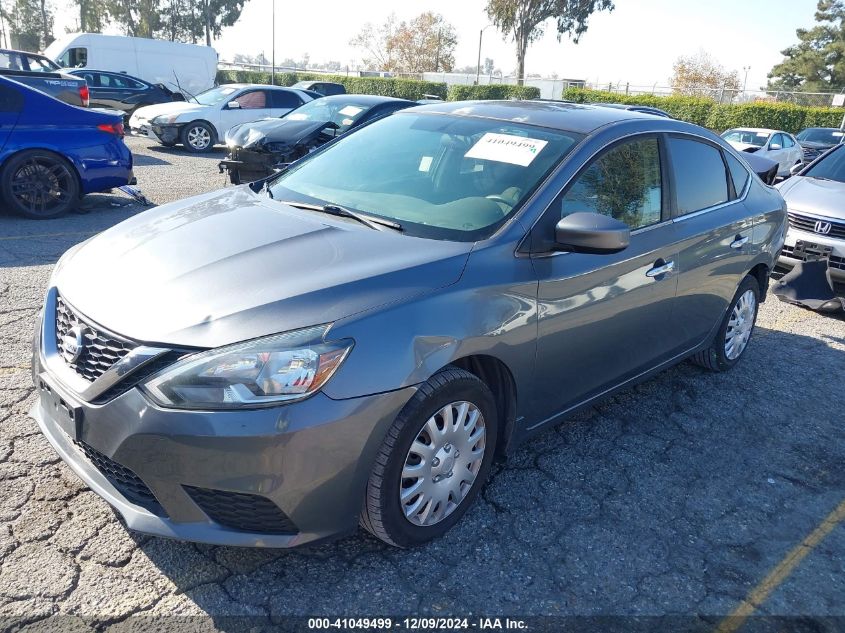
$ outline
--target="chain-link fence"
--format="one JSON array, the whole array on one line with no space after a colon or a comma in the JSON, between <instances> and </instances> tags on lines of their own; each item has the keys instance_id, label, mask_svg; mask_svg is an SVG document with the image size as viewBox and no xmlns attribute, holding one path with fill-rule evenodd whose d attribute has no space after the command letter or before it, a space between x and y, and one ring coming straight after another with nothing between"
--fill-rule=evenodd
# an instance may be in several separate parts
<instances>
[{"instance_id":1,"label":"chain-link fence","mask_svg":"<svg viewBox=\"0 0 845 633\"><path fill-rule=\"evenodd\" d=\"M718 103L729 104L760 102L782 102L805 106L818 106L822 107L841 106L841 102L834 100L838 93L832 92L769 91L702 87L685 90L680 94L710 98ZM626 82L610 82L606 83L588 83L587 88L601 90L627 95L647 95L666 96L677 94L671 86L649 85L637 85Z\"/></svg>"}]
</instances>

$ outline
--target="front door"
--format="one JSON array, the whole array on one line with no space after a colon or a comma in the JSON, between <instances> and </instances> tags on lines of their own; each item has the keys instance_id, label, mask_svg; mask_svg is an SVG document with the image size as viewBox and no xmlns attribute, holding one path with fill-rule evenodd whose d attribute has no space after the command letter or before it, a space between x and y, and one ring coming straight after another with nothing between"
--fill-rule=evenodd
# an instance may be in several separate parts
<instances>
[{"instance_id":1,"label":"front door","mask_svg":"<svg viewBox=\"0 0 845 633\"><path fill-rule=\"evenodd\" d=\"M532 244L550 243L556 222L563 216L578 211L590 211L610 215L628 224L632 231L630 246L617 254L556 253L541 245L532 259L539 280L538 299L539 318L534 413L544 421L669 359L678 344L670 326L677 283L677 245L665 188L666 168L661 138L655 135L645 135L614 144L588 165L556 200L532 232ZM535 232L548 233L545 240Z\"/></svg>"}]
</instances>

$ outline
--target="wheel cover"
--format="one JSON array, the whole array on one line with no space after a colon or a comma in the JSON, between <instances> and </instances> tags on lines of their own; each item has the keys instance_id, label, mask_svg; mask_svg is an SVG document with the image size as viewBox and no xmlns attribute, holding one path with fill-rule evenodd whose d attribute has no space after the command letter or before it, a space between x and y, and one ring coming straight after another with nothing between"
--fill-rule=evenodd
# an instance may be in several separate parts
<instances>
[{"instance_id":1,"label":"wheel cover","mask_svg":"<svg viewBox=\"0 0 845 633\"><path fill-rule=\"evenodd\" d=\"M458 401L444 406L429 418L417 435L406 456L402 472L399 492L400 504L407 520L418 526L431 526L443 520L458 508L472 488L484 459L486 444L486 426L483 416L477 406L467 401Z\"/></svg>"},{"instance_id":2,"label":"wheel cover","mask_svg":"<svg viewBox=\"0 0 845 633\"><path fill-rule=\"evenodd\" d=\"M749 341L753 328L757 302L755 293L749 289L742 294L737 301L731 313L729 320L725 338L725 355L730 360L735 360L743 353Z\"/></svg>"},{"instance_id":3,"label":"wheel cover","mask_svg":"<svg viewBox=\"0 0 845 633\"><path fill-rule=\"evenodd\" d=\"M196 126L189 129L187 137L188 138L188 142L194 149L205 149L211 144L211 136L209 132L205 127L200 126Z\"/></svg>"},{"instance_id":4,"label":"wheel cover","mask_svg":"<svg viewBox=\"0 0 845 633\"><path fill-rule=\"evenodd\" d=\"M12 175L11 182L11 192L16 201L30 213L36 215L49 215L70 203L74 177L62 162L46 157L35 157L27 160L19 166Z\"/></svg>"}]
</instances>

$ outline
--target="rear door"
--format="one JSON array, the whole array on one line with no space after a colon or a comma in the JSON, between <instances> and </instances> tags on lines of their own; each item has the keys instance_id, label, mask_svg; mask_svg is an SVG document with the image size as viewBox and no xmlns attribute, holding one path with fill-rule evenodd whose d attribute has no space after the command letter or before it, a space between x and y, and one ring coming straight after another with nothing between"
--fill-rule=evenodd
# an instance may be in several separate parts
<instances>
[{"instance_id":1,"label":"rear door","mask_svg":"<svg viewBox=\"0 0 845 633\"><path fill-rule=\"evenodd\" d=\"M673 304L676 292L678 251L670 212L667 162L660 135L639 135L612 145L591 161L558 197L532 231L532 261L539 280L539 309L535 409L543 417L554 416L671 358L678 343L671 329ZM590 211L609 215L626 223L632 229L630 246L618 254L553 253L546 245L553 240L554 227L562 216L579 211Z\"/></svg>"},{"instance_id":2,"label":"rear door","mask_svg":"<svg viewBox=\"0 0 845 633\"><path fill-rule=\"evenodd\" d=\"M749 185L747 168L717 145L702 137L672 134L668 138L667 147L673 174L674 192L673 217L680 248L678 289L674 315L674 326L681 334L683 347L690 350L701 343L718 327L741 280L750 269L756 248L752 239L753 219L743 201Z\"/></svg>"},{"instance_id":3,"label":"rear door","mask_svg":"<svg viewBox=\"0 0 845 633\"><path fill-rule=\"evenodd\" d=\"M239 108L229 108L228 103L222 107L221 114L220 139L222 140L226 132L235 125L258 120L272 116L273 111L272 104L272 95L274 91L265 89L250 89L240 93L230 101L238 101Z\"/></svg>"},{"instance_id":4,"label":"rear door","mask_svg":"<svg viewBox=\"0 0 845 633\"><path fill-rule=\"evenodd\" d=\"M773 135L769 140L767 148L768 148L767 156L771 159L777 161L779 165L778 173L781 175L790 168L787 166L788 160L788 153L786 149L784 149L784 135L779 133Z\"/></svg>"}]
</instances>

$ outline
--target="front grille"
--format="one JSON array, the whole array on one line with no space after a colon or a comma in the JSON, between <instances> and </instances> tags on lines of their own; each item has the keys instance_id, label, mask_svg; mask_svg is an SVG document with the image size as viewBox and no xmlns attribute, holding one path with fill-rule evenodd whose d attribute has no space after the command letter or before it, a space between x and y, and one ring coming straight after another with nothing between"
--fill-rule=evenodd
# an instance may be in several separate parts
<instances>
[{"instance_id":1,"label":"front grille","mask_svg":"<svg viewBox=\"0 0 845 633\"><path fill-rule=\"evenodd\" d=\"M814 148L806 147L802 148L803 158L804 162L810 162L819 156L821 152L821 150Z\"/></svg>"},{"instance_id":2,"label":"front grille","mask_svg":"<svg viewBox=\"0 0 845 633\"><path fill-rule=\"evenodd\" d=\"M829 219L822 219L791 212L788 215L789 226L804 231L817 234L814 228L817 222L822 221L831 223L831 229L829 233L820 235L833 238L845 239L845 221L841 221Z\"/></svg>"},{"instance_id":3,"label":"front grille","mask_svg":"<svg viewBox=\"0 0 845 633\"><path fill-rule=\"evenodd\" d=\"M845 271L845 257L841 257L833 255L828 256L829 267ZM807 255L796 254L793 246L784 245L782 251L782 255L803 261L807 261L808 259Z\"/></svg>"},{"instance_id":4,"label":"front grille","mask_svg":"<svg viewBox=\"0 0 845 633\"><path fill-rule=\"evenodd\" d=\"M256 495L184 486L185 490L209 518L223 526L240 531L270 534L296 534L297 528L282 510L266 497Z\"/></svg>"},{"instance_id":5,"label":"front grille","mask_svg":"<svg viewBox=\"0 0 845 633\"><path fill-rule=\"evenodd\" d=\"M77 374L92 382L129 353L137 345L105 332L97 327L77 313L59 297L57 297L56 312L56 344L61 354ZM69 346L81 329L83 348L75 360Z\"/></svg>"},{"instance_id":6,"label":"front grille","mask_svg":"<svg viewBox=\"0 0 845 633\"><path fill-rule=\"evenodd\" d=\"M134 472L111 459L87 444L77 440L73 441L93 466L104 475L109 482L130 502L140 506L159 516L166 516L162 508L151 491Z\"/></svg>"}]
</instances>

